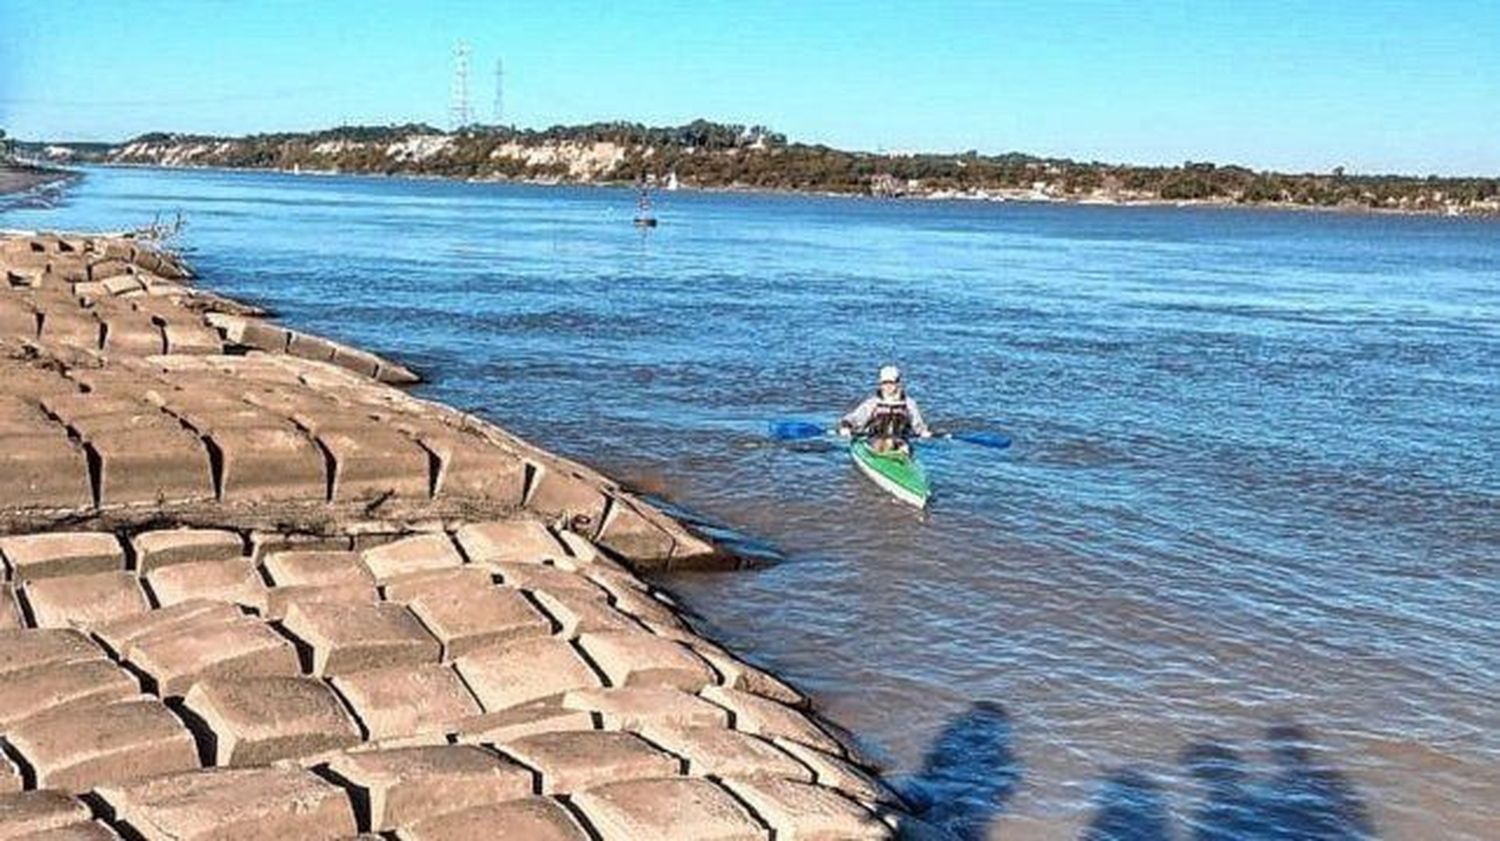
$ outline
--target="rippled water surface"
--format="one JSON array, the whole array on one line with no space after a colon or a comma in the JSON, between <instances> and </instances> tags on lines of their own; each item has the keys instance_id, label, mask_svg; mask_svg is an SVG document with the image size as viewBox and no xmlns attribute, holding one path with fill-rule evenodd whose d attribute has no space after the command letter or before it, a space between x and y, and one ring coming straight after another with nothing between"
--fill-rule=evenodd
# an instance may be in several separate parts
<instances>
[{"instance_id":1,"label":"rippled water surface","mask_svg":"<svg viewBox=\"0 0 1500 841\"><path fill-rule=\"evenodd\" d=\"M57 208L0 214L0 226L122 228L182 209L192 258L212 288L269 305L289 323L401 357L430 377L422 393L461 405L775 548L786 560L760 571L667 578L711 632L806 689L885 764L933 819L969 838L1094 837L1124 827L1145 837L1252 837L1274 830L1373 832L1387 838L1500 838L1500 243L1500 223L1457 220L1201 210L952 204L676 193L660 198L661 228L643 234L630 226L634 196L624 191L233 173L96 170ZM898 361L935 426L1002 430L1017 443L1004 453L950 442L922 451L937 492L928 516L916 517L860 478L836 448L772 445L763 434L769 418L829 420L865 393L878 364Z\"/></svg>"}]
</instances>

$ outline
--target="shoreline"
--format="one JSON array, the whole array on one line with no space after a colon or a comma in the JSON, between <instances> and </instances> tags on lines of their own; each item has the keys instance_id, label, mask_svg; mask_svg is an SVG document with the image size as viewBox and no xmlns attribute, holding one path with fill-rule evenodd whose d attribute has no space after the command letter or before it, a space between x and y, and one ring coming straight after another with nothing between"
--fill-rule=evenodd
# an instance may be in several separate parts
<instances>
[{"instance_id":1,"label":"shoreline","mask_svg":"<svg viewBox=\"0 0 1500 841\"><path fill-rule=\"evenodd\" d=\"M80 173L70 170L36 166L5 164L0 166L0 196L10 197L81 177Z\"/></svg>"},{"instance_id":2,"label":"shoreline","mask_svg":"<svg viewBox=\"0 0 1500 841\"><path fill-rule=\"evenodd\" d=\"M194 271L174 253L133 235L6 231L0 246L0 430L16 445L0 453L0 664L8 700L0 726L0 831L21 812L54 826L135 837L191 837L238 820L246 838L341 838L364 832L464 839L545 823L552 838L827 836L876 839L925 829L836 724L822 720L806 695L700 634L674 599L640 576L649 569L731 568L740 562L662 511L591 468L548 452L475 415L401 391L419 378L399 362L287 327L199 286Z\"/></svg>"},{"instance_id":3,"label":"shoreline","mask_svg":"<svg viewBox=\"0 0 1500 841\"><path fill-rule=\"evenodd\" d=\"M778 197L805 197L907 203L1017 204L1033 206L1082 207L1130 209L1190 209L1329 214L1356 216L1431 218L1479 221L1500 221L1500 211L1460 212L1355 206L1330 206L1284 202L1240 202L1229 199L1168 200L1164 199L1103 199L1095 197L1035 197L1028 191L1016 191L1019 195L961 194L938 191L922 194L891 196L875 196L865 193L729 185L723 186L683 185L673 192L655 187L657 193L727 194ZM111 169L141 169L175 171L201 171L231 173L263 173L312 177L347 177L425 182L434 181L482 185L491 184L510 184L540 187L615 189L630 190L638 186L629 181L570 181L557 179L488 177L463 178L441 175L263 167L97 162L87 165Z\"/></svg>"}]
</instances>

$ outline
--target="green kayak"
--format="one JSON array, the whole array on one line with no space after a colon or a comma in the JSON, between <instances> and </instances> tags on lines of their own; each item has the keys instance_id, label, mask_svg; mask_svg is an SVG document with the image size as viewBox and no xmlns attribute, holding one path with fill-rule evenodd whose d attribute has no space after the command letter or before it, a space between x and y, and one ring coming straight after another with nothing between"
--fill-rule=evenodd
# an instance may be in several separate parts
<instances>
[{"instance_id":1,"label":"green kayak","mask_svg":"<svg viewBox=\"0 0 1500 841\"><path fill-rule=\"evenodd\" d=\"M924 509L931 492L923 470L910 453L897 451L878 453L873 450L864 439L855 439L850 446L851 456L856 466L877 485L903 502Z\"/></svg>"}]
</instances>

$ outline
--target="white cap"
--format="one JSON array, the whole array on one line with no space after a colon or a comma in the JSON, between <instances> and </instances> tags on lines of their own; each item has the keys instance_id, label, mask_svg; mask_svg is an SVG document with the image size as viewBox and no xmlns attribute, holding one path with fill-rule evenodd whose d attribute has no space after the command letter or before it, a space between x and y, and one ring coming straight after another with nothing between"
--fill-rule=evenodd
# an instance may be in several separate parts
<instances>
[{"instance_id":1,"label":"white cap","mask_svg":"<svg viewBox=\"0 0 1500 841\"><path fill-rule=\"evenodd\" d=\"M889 382L900 382L901 378L901 374L898 368L893 365L886 365L881 368L879 374L879 382L883 384Z\"/></svg>"}]
</instances>

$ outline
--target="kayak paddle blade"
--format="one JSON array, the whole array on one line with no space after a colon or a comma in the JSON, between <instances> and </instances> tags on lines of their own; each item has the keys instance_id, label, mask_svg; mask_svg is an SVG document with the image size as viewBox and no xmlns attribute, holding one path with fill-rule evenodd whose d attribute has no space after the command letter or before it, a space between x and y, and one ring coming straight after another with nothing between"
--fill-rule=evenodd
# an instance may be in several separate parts
<instances>
[{"instance_id":1,"label":"kayak paddle blade","mask_svg":"<svg viewBox=\"0 0 1500 841\"><path fill-rule=\"evenodd\" d=\"M828 433L822 425L803 421L789 420L779 420L770 422L769 428L770 434L775 440L788 441L804 440L821 437Z\"/></svg>"},{"instance_id":2,"label":"kayak paddle blade","mask_svg":"<svg viewBox=\"0 0 1500 841\"><path fill-rule=\"evenodd\" d=\"M953 439L977 445L998 449L1003 449L1011 446L1011 439L998 433L977 431L975 432L959 432L951 434Z\"/></svg>"}]
</instances>

